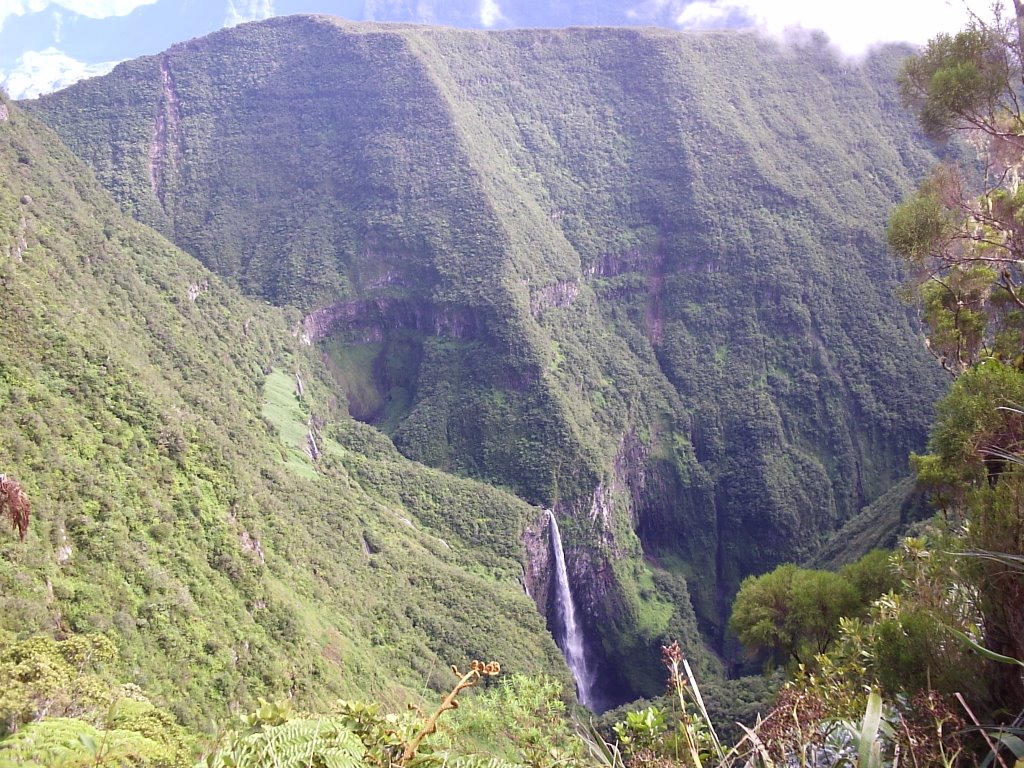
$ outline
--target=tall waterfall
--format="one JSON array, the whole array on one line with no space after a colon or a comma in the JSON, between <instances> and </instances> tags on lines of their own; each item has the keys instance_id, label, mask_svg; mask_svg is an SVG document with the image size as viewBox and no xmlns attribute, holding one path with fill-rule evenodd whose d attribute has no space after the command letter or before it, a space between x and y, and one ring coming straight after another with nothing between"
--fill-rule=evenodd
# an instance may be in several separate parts
<instances>
[{"instance_id":1,"label":"tall waterfall","mask_svg":"<svg viewBox=\"0 0 1024 768\"><path fill-rule=\"evenodd\" d=\"M561 539L556 519L552 511L548 510L551 544L555 562L554 576L555 582L556 642L561 649L576 682L578 699L585 707L594 708L594 689L595 681L593 673L588 667L585 652L582 628L577 620L575 607L569 583Z\"/></svg>"}]
</instances>

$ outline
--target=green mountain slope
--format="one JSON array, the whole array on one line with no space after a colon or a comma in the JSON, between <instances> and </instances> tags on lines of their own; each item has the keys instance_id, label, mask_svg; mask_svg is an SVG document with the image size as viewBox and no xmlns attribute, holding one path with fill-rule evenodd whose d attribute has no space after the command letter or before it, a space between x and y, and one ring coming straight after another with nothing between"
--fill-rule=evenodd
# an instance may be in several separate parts
<instances>
[{"instance_id":1,"label":"green mountain slope","mask_svg":"<svg viewBox=\"0 0 1024 768\"><path fill-rule=\"evenodd\" d=\"M448 664L496 657L507 669L568 675L541 617L522 590L523 557L518 531L539 512L506 493L416 465L370 428L333 413L320 362L295 340L299 317L248 299L155 233L124 215L87 170L40 121L0 100L0 413L0 471L20 482L33 504L27 539L0 529L0 637L5 641L34 633L105 632L118 644L122 662L117 674L173 708L184 721L206 727L209 717L252 704L256 696L292 694L309 705L325 705L331 696L374 695L396 703L449 684ZM306 452L310 433L321 455L315 464Z\"/></svg>"},{"instance_id":2,"label":"green mountain slope","mask_svg":"<svg viewBox=\"0 0 1024 768\"><path fill-rule=\"evenodd\" d=\"M247 292L303 311L306 337L320 345L351 414L384 430L407 457L504 487L563 516L571 573L608 686L623 695L660 689L656 645L686 625L690 597L707 638L723 652L729 600L743 576L810 555L826 536L906 474L906 454L923 445L933 402L945 383L920 344L913 319L893 296L900 277L885 253L881 231L887 210L932 160L897 105L891 82L902 52L886 48L858 66L841 61L815 36L786 49L752 35L597 29L484 33L390 25L353 25L322 17L290 17L232 29L121 65L114 72L28 104L86 160L122 205ZM547 589L539 567L530 592L544 608Z\"/></svg>"},{"instance_id":3,"label":"green mountain slope","mask_svg":"<svg viewBox=\"0 0 1024 768\"><path fill-rule=\"evenodd\" d=\"M927 520L934 512L924 490L917 486L913 478L908 478L894 486L848 521L825 541L819 550L806 563L807 567L831 570L838 570L874 549L891 549L897 547L915 523Z\"/></svg>"}]
</instances>

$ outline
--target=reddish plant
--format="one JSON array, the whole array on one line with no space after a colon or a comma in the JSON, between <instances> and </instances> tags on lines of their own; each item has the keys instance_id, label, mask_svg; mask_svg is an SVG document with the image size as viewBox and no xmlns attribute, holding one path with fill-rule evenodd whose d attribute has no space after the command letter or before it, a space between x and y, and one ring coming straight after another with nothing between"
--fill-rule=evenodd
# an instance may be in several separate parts
<instances>
[{"instance_id":1,"label":"reddish plant","mask_svg":"<svg viewBox=\"0 0 1024 768\"><path fill-rule=\"evenodd\" d=\"M30 507L30 501L20 484L14 479L5 474L0 474L0 516L8 516L12 526L18 533L20 539L25 540L29 523Z\"/></svg>"}]
</instances>

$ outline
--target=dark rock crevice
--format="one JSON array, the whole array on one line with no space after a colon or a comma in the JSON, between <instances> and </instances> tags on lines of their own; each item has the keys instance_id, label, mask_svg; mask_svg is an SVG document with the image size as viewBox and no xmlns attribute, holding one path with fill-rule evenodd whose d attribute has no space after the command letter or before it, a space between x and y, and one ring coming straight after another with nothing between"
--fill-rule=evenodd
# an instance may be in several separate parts
<instances>
[{"instance_id":1,"label":"dark rock crevice","mask_svg":"<svg viewBox=\"0 0 1024 768\"><path fill-rule=\"evenodd\" d=\"M314 310L303 319L303 335L308 343L316 343L335 333L339 333L358 342L382 342L387 331L410 330L433 336L442 336L460 340L474 340L486 336L489 324L479 310L451 305L442 305L414 298L394 297L376 297L343 301Z\"/></svg>"}]
</instances>

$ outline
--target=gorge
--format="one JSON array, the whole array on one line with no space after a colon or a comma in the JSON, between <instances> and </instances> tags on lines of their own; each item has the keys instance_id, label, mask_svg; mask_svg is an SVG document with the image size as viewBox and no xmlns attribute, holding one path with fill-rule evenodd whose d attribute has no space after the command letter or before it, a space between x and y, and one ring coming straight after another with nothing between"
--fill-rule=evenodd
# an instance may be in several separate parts
<instances>
[{"instance_id":1,"label":"gorge","mask_svg":"<svg viewBox=\"0 0 1024 768\"><path fill-rule=\"evenodd\" d=\"M47 538L35 541L34 595L82 628L109 626L86 583L119 584L109 550L88 544L114 516L140 563L185 547L213 588L147 565L153 582L116 602L135 658L196 611L194 592L229 601L232 630L208 631L220 692L212 708L300 678L316 691L430 684L454 653L501 660L507 668L567 675L545 626L578 625L599 692L578 679L580 698L604 707L663 690L659 645L679 638L703 675L742 670L745 662L726 626L731 599L743 577L814 555L831 533L905 479L909 452L921 449L945 378L923 347L916 315L895 297L902 275L884 249L886 213L936 159L898 103L891 80L906 49L885 47L854 65L813 35L784 46L750 34L601 29L472 32L297 16L244 25L119 65L111 74L14 107L21 132L45 122L91 170L74 170L59 205L44 191L59 151L12 132L6 167L39 204L5 198L2 252L18 250L5 290L31 296L35 309L9 310L27 339L58 298L40 288L48 272L113 305L105 335L141 338L140 351L67 331L96 376L54 385L51 396L78 413L99 387L146 381L147 417L126 406L108 416L127 456L147 455L162 490L124 490L142 470L113 469L86 504L41 505ZM74 499L63 475L40 474L41 456L114 455L114 448L49 445L14 387L20 422L6 450L40 496ZM80 558L57 571L44 554L66 529ZM87 205L102 212L65 235L66 214ZM264 654L246 670L245 631L253 624ZM28 624L52 625L51 609L32 609ZM319 431L316 461L303 451L313 426ZM65 585L48 604L45 584L57 577ZM190 652L165 639L175 664ZM122 395L89 406L106 415ZM44 263L60 241L61 266ZM209 410L221 426L204 431ZM151 671L165 691L176 683Z\"/></svg>"}]
</instances>

